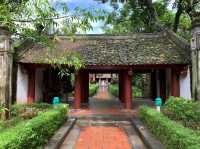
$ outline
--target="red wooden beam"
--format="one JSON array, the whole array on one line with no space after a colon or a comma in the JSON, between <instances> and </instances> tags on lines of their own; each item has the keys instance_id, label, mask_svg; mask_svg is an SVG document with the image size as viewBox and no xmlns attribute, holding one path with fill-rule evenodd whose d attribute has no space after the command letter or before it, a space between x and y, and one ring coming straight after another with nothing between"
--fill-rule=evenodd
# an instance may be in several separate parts
<instances>
[{"instance_id":1,"label":"red wooden beam","mask_svg":"<svg viewBox=\"0 0 200 149\"><path fill-rule=\"evenodd\" d=\"M28 104L30 104L34 102L35 98L35 69L31 68L29 69L28 70L28 98L27 96L28 100Z\"/></svg>"}]
</instances>

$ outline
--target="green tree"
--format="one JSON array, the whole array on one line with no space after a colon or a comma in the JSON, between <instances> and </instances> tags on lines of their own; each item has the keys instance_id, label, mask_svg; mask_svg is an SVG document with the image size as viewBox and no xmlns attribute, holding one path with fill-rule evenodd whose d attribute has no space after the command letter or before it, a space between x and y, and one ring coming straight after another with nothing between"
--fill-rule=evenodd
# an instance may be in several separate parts
<instances>
[{"instance_id":1,"label":"green tree","mask_svg":"<svg viewBox=\"0 0 200 149\"><path fill-rule=\"evenodd\" d=\"M193 16L192 15L193 12L199 10L200 6L200 1L198 0L175 0L174 2L171 0L163 0L168 3L173 2L173 9L176 9L176 11L173 27L174 32L177 32L179 25L182 22L180 22L182 14L183 15L187 16L187 14L190 18L191 20Z\"/></svg>"},{"instance_id":2,"label":"green tree","mask_svg":"<svg viewBox=\"0 0 200 149\"><path fill-rule=\"evenodd\" d=\"M91 22L104 19L105 12L99 9L94 8L90 10L82 9L78 7L73 10L69 10L66 3L59 2L55 4L50 3L49 0L0 0L0 27L4 27L8 28L10 32L16 39L13 45L15 47L19 47L23 43L29 41L47 46L51 48L53 47L53 41L57 39L59 35L63 35L72 36L79 31L86 31L92 29ZM60 68L62 64L69 64L70 66L74 66L75 69L79 69L82 65L79 56L75 53L69 53L69 57L64 57L60 59L53 60L49 60L49 63L59 68ZM55 7L55 5L60 8L57 10ZM61 73L65 74L66 72L62 70Z\"/></svg>"},{"instance_id":3,"label":"green tree","mask_svg":"<svg viewBox=\"0 0 200 149\"><path fill-rule=\"evenodd\" d=\"M91 29L92 29L91 22L99 19L103 19L103 15L99 15L104 13L104 12L96 9L89 11L86 9L76 8L72 11L69 11L66 3L58 3L59 7L61 7L57 11L52 4L47 0L0 0L0 26L7 26L12 34L19 36L26 39L29 38L33 39L37 42L41 42L45 43L45 39L49 38L45 35L53 34L54 35L60 34L71 35L75 34L79 30L85 31ZM93 10L96 14L98 15L94 15Z\"/></svg>"},{"instance_id":4,"label":"green tree","mask_svg":"<svg viewBox=\"0 0 200 149\"><path fill-rule=\"evenodd\" d=\"M166 26L169 28L173 29L174 25L174 21L176 17L176 12L173 11L168 9L170 1L163 0L159 0L152 3L148 2L145 0L141 1L129 0L124 3L124 6L120 9L116 9L109 15L105 24L104 29L107 33L120 33L141 32L152 32L158 30L160 30L162 26ZM178 34L188 39L190 38L190 34L191 22L190 16L187 14L182 14L179 19L178 30L177 34Z\"/></svg>"},{"instance_id":5,"label":"green tree","mask_svg":"<svg viewBox=\"0 0 200 149\"><path fill-rule=\"evenodd\" d=\"M139 32L151 32L155 31L158 27L156 23L158 20L168 26L171 26L172 22L173 15L167 8L167 4L163 2L159 1L160 2L154 2L151 7L155 10L156 13L152 13L149 9L150 7L147 7L145 2L143 1L137 2L134 0L129 0L124 4L123 8L117 11L116 10L111 13L108 17L107 19L105 28L104 28L106 32L122 33ZM109 24L113 25L110 29Z\"/></svg>"}]
</instances>

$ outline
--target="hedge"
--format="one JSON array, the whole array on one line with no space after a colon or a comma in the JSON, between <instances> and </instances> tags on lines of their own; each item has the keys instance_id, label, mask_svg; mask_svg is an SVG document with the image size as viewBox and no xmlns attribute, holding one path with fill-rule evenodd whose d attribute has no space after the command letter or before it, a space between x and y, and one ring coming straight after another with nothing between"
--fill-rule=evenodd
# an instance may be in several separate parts
<instances>
[{"instance_id":1,"label":"hedge","mask_svg":"<svg viewBox=\"0 0 200 149\"><path fill-rule=\"evenodd\" d=\"M95 95L97 92L98 88L98 84L89 84L89 95L90 97Z\"/></svg>"},{"instance_id":2,"label":"hedge","mask_svg":"<svg viewBox=\"0 0 200 149\"><path fill-rule=\"evenodd\" d=\"M64 122L66 119L66 115L68 107L67 105L63 104L59 105L55 108L47 112L42 112L37 116L30 120L24 121L16 125L15 127L11 128L4 132L0 134L0 148L3 149L32 149L43 148L43 147L48 141L48 140L54 133Z\"/></svg>"},{"instance_id":3,"label":"hedge","mask_svg":"<svg viewBox=\"0 0 200 149\"><path fill-rule=\"evenodd\" d=\"M145 106L142 106L140 109L140 117L154 135L165 145L167 149L200 149L200 135L191 129L187 128L180 124L176 122L169 119L161 113L160 113L153 109Z\"/></svg>"},{"instance_id":4,"label":"hedge","mask_svg":"<svg viewBox=\"0 0 200 149\"><path fill-rule=\"evenodd\" d=\"M45 103L34 103L30 104L15 104L11 106L11 114L14 118L14 116L18 116L23 112L27 111L27 109L31 109L31 111L37 111L35 112L42 111L43 111L51 109L53 106L51 104Z\"/></svg>"},{"instance_id":5,"label":"hedge","mask_svg":"<svg viewBox=\"0 0 200 149\"><path fill-rule=\"evenodd\" d=\"M119 91L118 84L110 84L108 88L108 90L112 95L117 97L119 93ZM134 88L132 85L132 92L133 90L132 95L134 97L141 97L142 96L142 92L141 89L138 88L134 86Z\"/></svg>"},{"instance_id":6,"label":"hedge","mask_svg":"<svg viewBox=\"0 0 200 149\"><path fill-rule=\"evenodd\" d=\"M180 122L185 126L196 130L200 130L200 103L192 100L188 100L184 98L180 97L170 97L165 104L162 109L163 113L168 117L173 120L179 121Z\"/></svg>"},{"instance_id":7,"label":"hedge","mask_svg":"<svg viewBox=\"0 0 200 149\"><path fill-rule=\"evenodd\" d=\"M112 95L117 97L119 93L119 89L117 84L110 84L108 88L108 90Z\"/></svg>"}]
</instances>

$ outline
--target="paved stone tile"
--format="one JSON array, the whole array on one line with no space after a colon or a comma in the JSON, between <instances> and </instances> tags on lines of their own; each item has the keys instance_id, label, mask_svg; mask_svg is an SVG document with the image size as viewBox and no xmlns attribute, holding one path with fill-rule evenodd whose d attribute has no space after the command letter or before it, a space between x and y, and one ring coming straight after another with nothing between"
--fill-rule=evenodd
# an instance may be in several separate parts
<instances>
[{"instance_id":1,"label":"paved stone tile","mask_svg":"<svg viewBox=\"0 0 200 149\"><path fill-rule=\"evenodd\" d=\"M108 91L108 86L104 87L106 86L100 86L97 92L97 93L93 98L97 100L111 100L115 98L115 97L112 96Z\"/></svg>"},{"instance_id":2,"label":"paved stone tile","mask_svg":"<svg viewBox=\"0 0 200 149\"><path fill-rule=\"evenodd\" d=\"M131 149L131 145L129 144L127 135L126 134L122 128L109 126L85 126L87 127L82 127L82 129L79 137L76 143L75 148L76 149Z\"/></svg>"},{"instance_id":3,"label":"paved stone tile","mask_svg":"<svg viewBox=\"0 0 200 149\"><path fill-rule=\"evenodd\" d=\"M75 143L76 145L76 140L78 139L80 131L79 127L75 125L74 128L73 128L65 139L63 143L60 148L61 149L74 149Z\"/></svg>"}]
</instances>

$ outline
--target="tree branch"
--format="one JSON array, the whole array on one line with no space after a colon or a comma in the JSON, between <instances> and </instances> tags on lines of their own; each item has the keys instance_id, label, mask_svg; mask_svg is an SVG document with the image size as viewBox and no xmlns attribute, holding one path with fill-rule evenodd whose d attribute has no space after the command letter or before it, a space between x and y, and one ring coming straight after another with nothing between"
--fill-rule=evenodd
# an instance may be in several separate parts
<instances>
[{"instance_id":1,"label":"tree branch","mask_svg":"<svg viewBox=\"0 0 200 149\"><path fill-rule=\"evenodd\" d=\"M62 16L58 16L49 18L45 18L41 17L33 19L22 20L18 19L20 20L16 19L12 19L12 21L16 22L27 23L34 22L41 19L46 20L56 20L66 18L76 17L80 17L80 15L68 16L70 15L66 15Z\"/></svg>"}]
</instances>

